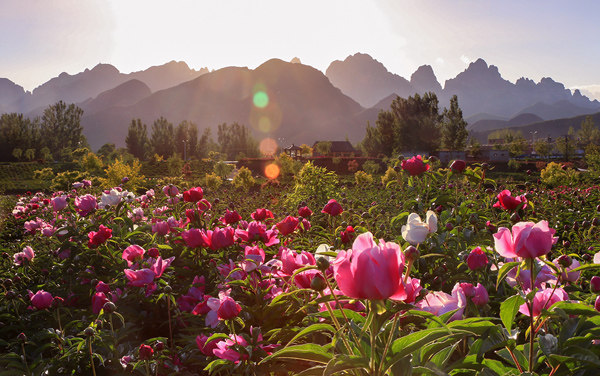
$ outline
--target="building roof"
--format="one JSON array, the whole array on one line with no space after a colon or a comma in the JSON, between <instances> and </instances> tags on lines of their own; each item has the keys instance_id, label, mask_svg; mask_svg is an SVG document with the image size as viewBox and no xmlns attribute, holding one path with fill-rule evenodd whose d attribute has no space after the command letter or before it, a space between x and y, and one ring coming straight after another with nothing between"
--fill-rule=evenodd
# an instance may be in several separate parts
<instances>
[{"instance_id":1,"label":"building roof","mask_svg":"<svg viewBox=\"0 0 600 376\"><path fill-rule=\"evenodd\" d=\"M357 151L352 145L349 141L328 141L332 143L331 144L330 152L333 153L337 152L342 153L356 153ZM316 150L316 146L320 141L315 141L315 142L312 147L312 148Z\"/></svg>"},{"instance_id":2,"label":"building roof","mask_svg":"<svg viewBox=\"0 0 600 376\"><path fill-rule=\"evenodd\" d=\"M284 148L284 150L300 150L302 149L294 144L291 144L293 145Z\"/></svg>"}]
</instances>

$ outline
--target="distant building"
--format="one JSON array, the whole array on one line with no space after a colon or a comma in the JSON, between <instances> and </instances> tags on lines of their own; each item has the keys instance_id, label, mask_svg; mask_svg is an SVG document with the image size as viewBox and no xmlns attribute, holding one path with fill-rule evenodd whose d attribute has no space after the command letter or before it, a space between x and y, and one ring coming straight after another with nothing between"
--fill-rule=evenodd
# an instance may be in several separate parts
<instances>
[{"instance_id":1,"label":"distant building","mask_svg":"<svg viewBox=\"0 0 600 376\"><path fill-rule=\"evenodd\" d=\"M294 159L301 157L301 148L292 144L293 145L283 148L283 152L287 154L289 156Z\"/></svg>"},{"instance_id":2,"label":"distant building","mask_svg":"<svg viewBox=\"0 0 600 376\"><path fill-rule=\"evenodd\" d=\"M400 150L399 155L401 155L405 158L403 159L411 158L415 156L419 155L424 158L426 158L429 156L429 152L423 151L414 150L412 151L408 151L404 150L406 151L401 151Z\"/></svg>"},{"instance_id":3,"label":"distant building","mask_svg":"<svg viewBox=\"0 0 600 376\"><path fill-rule=\"evenodd\" d=\"M327 156L338 157L359 157L363 155L359 150L355 149L349 141L331 141L331 147ZM312 145L313 153L313 157L322 156L317 150L317 144L322 141L317 141Z\"/></svg>"},{"instance_id":4,"label":"distant building","mask_svg":"<svg viewBox=\"0 0 600 376\"><path fill-rule=\"evenodd\" d=\"M454 160L465 160L466 158L466 152L464 151L448 150L442 150L438 152L438 157L440 161L442 164L446 164Z\"/></svg>"},{"instance_id":5,"label":"distant building","mask_svg":"<svg viewBox=\"0 0 600 376\"><path fill-rule=\"evenodd\" d=\"M479 151L479 155L478 159L488 162L509 162L509 151L502 149L495 149L489 146L483 145Z\"/></svg>"}]
</instances>

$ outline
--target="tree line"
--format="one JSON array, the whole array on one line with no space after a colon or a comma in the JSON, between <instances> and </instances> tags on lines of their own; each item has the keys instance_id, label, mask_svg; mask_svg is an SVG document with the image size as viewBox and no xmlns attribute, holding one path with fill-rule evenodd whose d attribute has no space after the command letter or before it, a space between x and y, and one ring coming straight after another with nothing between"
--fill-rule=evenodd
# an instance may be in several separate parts
<instances>
[{"instance_id":1,"label":"tree line","mask_svg":"<svg viewBox=\"0 0 600 376\"><path fill-rule=\"evenodd\" d=\"M95 153L110 160L127 155L143 160L157 157L163 159L173 157L202 159L218 153L221 159L233 160L246 157L253 158L260 157L259 143L252 135L249 128L236 122L230 124L224 123L218 125L217 142L213 141L211 129L206 127L201 133L195 123L185 120L175 126L163 116L152 123L149 131L148 126L139 119L132 119L125 140L126 148L118 148L112 143L105 144ZM41 160L48 161L72 161L75 155L82 155L78 150L91 149L82 131L81 118L84 111L75 105L61 101L45 109L42 116L30 119L19 113L5 113L0 116L0 162Z\"/></svg>"},{"instance_id":2,"label":"tree line","mask_svg":"<svg viewBox=\"0 0 600 376\"><path fill-rule=\"evenodd\" d=\"M463 117L456 94L450 99L450 109L445 108L440 113L439 102L435 93L429 92L422 95L416 94L407 98L398 97L393 101L389 110L380 112L375 126L367 125L366 135L360 146L367 156L375 157L380 155L391 156L403 151L415 151L434 152L442 148L453 150L465 150L468 136L467 124Z\"/></svg>"}]
</instances>

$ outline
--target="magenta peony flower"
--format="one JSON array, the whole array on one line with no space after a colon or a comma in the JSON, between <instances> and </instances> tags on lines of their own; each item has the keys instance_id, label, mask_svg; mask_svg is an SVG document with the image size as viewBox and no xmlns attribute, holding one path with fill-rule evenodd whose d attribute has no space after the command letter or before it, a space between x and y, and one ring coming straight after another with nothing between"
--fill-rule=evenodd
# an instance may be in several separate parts
<instances>
[{"instance_id":1,"label":"magenta peony flower","mask_svg":"<svg viewBox=\"0 0 600 376\"><path fill-rule=\"evenodd\" d=\"M263 221L267 219L273 219L274 217L271 211L267 209L261 208L260 209L256 209L256 211L250 215L256 221Z\"/></svg>"},{"instance_id":2,"label":"magenta peony flower","mask_svg":"<svg viewBox=\"0 0 600 376\"><path fill-rule=\"evenodd\" d=\"M311 216L313 212L307 207L309 206L303 206L305 207L300 207L298 210L298 214L300 217L307 218Z\"/></svg>"},{"instance_id":3,"label":"magenta peony flower","mask_svg":"<svg viewBox=\"0 0 600 376\"><path fill-rule=\"evenodd\" d=\"M334 199L330 199L326 205L324 207L321 212L324 213L334 216L340 215L343 211L343 209L341 205Z\"/></svg>"},{"instance_id":4,"label":"magenta peony flower","mask_svg":"<svg viewBox=\"0 0 600 376\"><path fill-rule=\"evenodd\" d=\"M422 156L418 155L406 160L401 161L401 168L412 176L416 176L422 174L430 169L430 165L424 162L421 157Z\"/></svg>"},{"instance_id":5,"label":"magenta peony flower","mask_svg":"<svg viewBox=\"0 0 600 376\"><path fill-rule=\"evenodd\" d=\"M31 305L35 308L40 310L49 308L52 305L53 299L52 295L50 293L43 290L39 290L34 294L29 290L29 297L31 301Z\"/></svg>"},{"instance_id":6,"label":"magenta peony flower","mask_svg":"<svg viewBox=\"0 0 600 376\"><path fill-rule=\"evenodd\" d=\"M189 248L207 247L208 245L205 240L203 233L200 229L192 228L187 231L182 232L182 237L185 242Z\"/></svg>"},{"instance_id":7,"label":"magenta peony flower","mask_svg":"<svg viewBox=\"0 0 600 376\"><path fill-rule=\"evenodd\" d=\"M234 224L240 221L242 218L238 212L234 210L235 211L229 211L229 209L226 209L226 212L223 218L224 222L229 225Z\"/></svg>"},{"instance_id":8,"label":"magenta peony flower","mask_svg":"<svg viewBox=\"0 0 600 376\"><path fill-rule=\"evenodd\" d=\"M183 193L183 200L186 202L193 202L195 203L200 201L203 197L203 191L201 187L196 187L188 190Z\"/></svg>"},{"instance_id":9,"label":"magenta peony flower","mask_svg":"<svg viewBox=\"0 0 600 376\"><path fill-rule=\"evenodd\" d=\"M456 160L452 162L452 163L449 167L453 173L461 173L466 169L466 165L465 161L461 160Z\"/></svg>"},{"instance_id":10,"label":"magenta peony flower","mask_svg":"<svg viewBox=\"0 0 600 376\"><path fill-rule=\"evenodd\" d=\"M513 211L519 208L523 204L527 202L525 196L516 197L512 197L510 190L504 190L497 195L498 201L492 206L495 207L502 208L509 211Z\"/></svg>"},{"instance_id":11,"label":"magenta peony flower","mask_svg":"<svg viewBox=\"0 0 600 376\"><path fill-rule=\"evenodd\" d=\"M228 247L235 244L234 233L235 235L235 230L231 227L227 227L223 229L216 227L212 232L210 239L210 248L213 250L217 250L223 248Z\"/></svg>"},{"instance_id":12,"label":"magenta peony flower","mask_svg":"<svg viewBox=\"0 0 600 376\"><path fill-rule=\"evenodd\" d=\"M139 359L142 360L146 360L150 359L153 355L154 351L151 346L150 346L143 344L141 344L139 350Z\"/></svg>"},{"instance_id":13,"label":"magenta peony flower","mask_svg":"<svg viewBox=\"0 0 600 376\"><path fill-rule=\"evenodd\" d=\"M529 222L519 222L512 227L512 231L504 227L500 227L497 233L493 235L496 250L501 256L509 258L519 257L524 258L534 258L545 255L551 250L552 245L556 242L557 238L552 237L556 231L549 228L547 221L541 221L537 223Z\"/></svg>"},{"instance_id":14,"label":"magenta peony flower","mask_svg":"<svg viewBox=\"0 0 600 376\"><path fill-rule=\"evenodd\" d=\"M340 251L336 259L333 263L334 269L334 276L339 288L346 296L357 299L381 300L391 298L397 300L403 300L407 298L402 281L402 274L404 267L404 256L398 244L390 242L386 243L380 238L379 244L375 243L371 233L367 232L358 236L354 242L352 249L345 251Z\"/></svg>"},{"instance_id":15,"label":"magenta peony flower","mask_svg":"<svg viewBox=\"0 0 600 376\"><path fill-rule=\"evenodd\" d=\"M489 261L486 255L479 246L474 248L467 257L467 264L470 270L475 270L485 268L489 262Z\"/></svg>"},{"instance_id":16,"label":"magenta peony flower","mask_svg":"<svg viewBox=\"0 0 600 376\"><path fill-rule=\"evenodd\" d=\"M98 232L92 231L87 234L89 239L88 243L88 247L95 248L104 243L110 238L112 237L112 229L108 228L100 224Z\"/></svg>"},{"instance_id":17,"label":"magenta peony flower","mask_svg":"<svg viewBox=\"0 0 600 376\"><path fill-rule=\"evenodd\" d=\"M280 234L284 236L292 233L297 227L299 223L299 219L291 216L287 216L285 219L280 222L276 224L277 229L279 230Z\"/></svg>"},{"instance_id":18,"label":"magenta peony flower","mask_svg":"<svg viewBox=\"0 0 600 376\"><path fill-rule=\"evenodd\" d=\"M167 196L174 197L178 195L179 194L179 190L176 186L172 185L167 185L163 187L163 193Z\"/></svg>"},{"instance_id":19,"label":"magenta peony flower","mask_svg":"<svg viewBox=\"0 0 600 376\"><path fill-rule=\"evenodd\" d=\"M63 196L58 196L51 199L51 204L53 208L54 211L60 211L67 207L68 203L67 199L65 195L61 195Z\"/></svg>"},{"instance_id":20,"label":"magenta peony flower","mask_svg":"<svg viewBox=\"0 0 600 376\"><path fill-rule=\"evenodd\" d=\"M228 320L238 316L241 311L241 306L237 303L231 297L227 296L221 302L220 306L218 310L218 318L221 320Z\"/></svg>"}]
</instances>

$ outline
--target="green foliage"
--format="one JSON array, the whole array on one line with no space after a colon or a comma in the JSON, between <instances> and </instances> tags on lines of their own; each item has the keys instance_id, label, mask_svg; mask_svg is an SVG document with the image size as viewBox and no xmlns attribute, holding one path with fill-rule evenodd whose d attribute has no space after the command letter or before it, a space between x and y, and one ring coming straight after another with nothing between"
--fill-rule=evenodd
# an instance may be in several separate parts
<instances>
[{"instance_id":1,"label":"green foliage","mask_svg":"<svg viewBox=\"0 0 600 376\"><path fill-rule=\"evenodd\" d=\"M103 164L102 159L92 152L88 151L86 154L81 157L78 161L80 165L82 170L91 173L95 174L101 172L104 165Z\"/></svg>"},{"instance_id":2,"label":"green foliage","mask_svg":"<svg viewBox=\"0 0 600 376\"><path fill-rule=\"evenodd\" d=\"M214 165L214 170L213 170L216 175L224 179L228 177L234 169L235 167L234 165L225 163L223 162L219 162Z\"/></svg>"},{"instance_id":3,"label":"green foliage","mask_svg":"<svg viewBox=\"0 0 600 376\"><path fill-rule=\"evenodd\" d=\"M148 138L147 125L141 122L141 119L133 119L129 126L127 135L125 141L127 148L128 152L140 160L145 160L149 154L149 150L150 142Z\"/></svg>"},{"instance_id":4,"label":"green foliage","mask_svg":"<svg viewBox=\"0 0 600 376\"><path fill-rule=\"evenodd\" d=\"M37 122L33 122L29 119L24 117L23 114L11 113L5 113L0 116L0 161L7 161L12 160L12 151L18 148L22 150L33 148L39 148L40 142L39 125Z\"/></svg>"},{"instance_id":5,"label":"green foliage","mask_svg":"<svg viewBox=\"0 0 600 376\"><path fill-rule=\"evenodd\" d=\"M442 143L443 147L452 150L459 150L461 151L465 149L468 136L467 123L463 118L462 110L459 108L457 95L454 95L450 100L450 109L445 108L443 112L442 133Z\"/></svg>"},{"instance_id":6,"label":"green foliage","mask_svg":"<svg viewBox=\"0 0 600 376\"><path fill-rule=\"evenodd\" d=\"M116 151L116 145L113 143L106 143L100 147L97 152L97 155L101 157L106 161L110 160L110 155Z\"/></svg>"},{"instance_id":7,"label":"green foliage","mask_svg":"<svg viewBox=\"0 0 600 376\"><path fill-rule=\"evenodd\" d=\"M520 169L520 165L519 161L518 161L514 159L510 159L508 163L508 167L515 171L517 171Z\"/></svg>"},{"instance_id":8,"label":"green foliage","mask_svg":"<svg viewBox=\"0 0 600 376\"><path fill-rule=\"evenodd\" d=\"M223 183L223 181L220 176L219 177L215 172L209 174L207 173L205 177L205 187L209 189L211 191L216 192L220 187Z\"/></svg>"},{"instance_id":9,"label":"green foliage","mask_svg":"<svg viewBox=\"0 0 600 376\"><path fill-rule=\"evenodd\" d=\"M536 140L534 144L534 149L535 151L539 156L547 158L550 154L552 148L550 144L547 139L543 138Z\"/></svg>"},{"instance_id":10,"label":"green foliage","mask_svg":"<svg viewBox=\"0 0 600 376\"><path fill-rule=\"evenodd\" d=\"M567 160L575 155L576 147L575 142L568 136L564 136L566 137L561 137L557 138L555 145L556 150L565 157L565 160Z\"/></svg>"},{"instance_id":11,"label":"green foliage","mask_svg":"<svg viewBox=\"0 0 600 376\"><path fill-rule=\"evenodd\" d=\"M198 129L196 124L185 120L179 124L175 130L175 143L177 147L177 151L181 158L191 158L192 156L197 157L198 153Z\"/></svg>"},{"instance_id":12,"label":"green foliage","mask_svg":"<svg viewBox=\"0 0 600 376\"><path fill-rule=\"evenodd\" d=\"M328 141L321 141L316 144L315 148L318 154L322 156L327 156L330 152L332 146L332 142Z\"/></svg>"},{"instance_id":13,"label":"green foliage","mask_svg":"<svg viewBox=\"0 0 600 376\"><path fill-rule=\"evenodd\" d=\"M49 148L47 147L43 147L40 152L43 160L47 162L53 161L53 158Z\"/></svg>"},{"instance_id":14,"label":"green foliage","mask_svg":"<svg viewBox=\"0 0 600 376\"><path fill-rule=\"evenodd\" d=\"M52 180L54 176L54 172L53 172L52 168L48 167L43 169L34 171L34 179L48 181Z\"/></svg>"},{"instance_id":15,"label":"green foliage","mask_svg":"<svg viewBox=\"0 0 600 376\"><path fill-rule=\"evenodd\" d=\"M335 157L333 158L332 159L332 163L335 165L339 165L341 162L341 157Z\"/></svg>"},{"instance_id":16,"label":"green foliage","mask_svg":"<svg viewBox=\"0 0 600 376\"><path fill-rule=\"evenodd\" d=\"M12 153L12 155L16 160L20 160L21 158L23 153L22 149L18 148L15 148Z\"/></svg>"},{"instance_id":17,"label":"green foliage","mask_svg":"<svg viewBox=\"0 0 600 376\"><path fill-rule=\"evenodd\" d=\"M73 104L68 105L62 101L60 101L54 105L50 106L45 110L41 119L40 130L41 141L49 150L55 159L61 158L60 151L64 148L77 148L82 142L86 143L85 138L82 134L83 128L81 124L81 118L83 114L83 110Z\"/></svg>"},{"instance_id":18,"label":"green foliage","mask_svg":"<svg viewBox=\"0 0 600 376\"><path fill-rule=\"evenodd\" d=\"M373 182L373 178L372 175L367 173L363 171L357 171L355 174L355 180L357 185L364 185L369 184Z\"/></svg>"},{"instance_id":19,"label":"green foliage","mask_svg":"<svg viewBox=\"0 0 600 376\"><path fill-rule=\"evenodd\" d=\"M339 181L337 175L333 172L329 171L325 168L316 166L309 160L302 168L295 177L293 192L289 194L285 203L294 207L304 200L308 199L309 196L314 196L318 204L325 204L331 198L336 197L336 188Z\"/></svg>"},{"instance_id":20,"label":"green foliage","mask_svg":"<svg viewBox=\"0 0 600 376\"><path fill-rule=\"evenodd\" d=\"M594 170L592 171L600 172L600 148L593 144L589 144L585 149L585 161L589 169Z\"/></svg>"},{"instance_id":21,"label":"green foliage","mask_svg":"<svg viewBox=\"0 0 600 376\"><path fill-rule=\"evenodd\" d=\"M35 157L35 149L31 148L25 151L24 156L27 161L32 161Z\"/></svg>"},{"instance_id":22,"label":"green foliage","mask_svg":"<svg viewBox=\"0 0 600 376\"><path fill-rule=\"evenodd\" d=\"M472 137L471 137L469 141L469 150L472 156L474 157L478 157L481 153L481 144L476 138Z\"/></svg>"},{"instance_id":23,"label":"green foliage","mask_svg":"<svg viewBox=\"0 0 600 376\"><path fill-rule=\"evenodd\" d=\"M169 122L162 115L159 119L155 120L152 126L152 133L150 141L150 145L153 152L164 158L167 158L173 154L176 150L173 124Z\"/></svg>"},{"instance_id":24,"label":"green foliage","mask_svg":"<svg viewBox=\"0 0 600 376\"><path fill-rule=\"evenodd\" d=\"M256 158L260 157L259 143L252 135L250 129L235 122L229 126L226 122L218 125L218 142L221 152L226 155L228 160L233 160L239 157Z\"/></svg>"},{"instance_id":25,"label":"green foliage","mask_svg":"<svg viewBox=\"0 0 600 376\"><path fill-rule=\"evenodd\" d=\"M362 169L368 174L373 175L379 173L381 167L379 163L375 163L377 162L370 160L368 160L363 163Z\"/></svg>"},{"instance_id":26,"label":"green foliage","mask_svg":"<svg viewBox=\"0 0 600 376\"><path fill-rule=\"evenodd\" d=\"M122 178L127 177L130 179L125 183L123 183L123 188L133 192L135 192L137 188L141 186L144 180L144 176L140 174L141 166L140 161L136 159L130 164L125 163L122 159L117 159L105 169L106 178L101 178L100 181L102 188L108 189L122 184Z\"/></svg>"},{"instance_id":27,"label":"green foliage","mask_svg":"<svg viewBox=\"0 0 600 376\"><path fill-rule=\"evenodd\" d=\"M250 170L245 167L241 167L235 175L232 182L234 186L243 188L246 192L255 185L255 180Z\"/></svg>"},{"instance_id":28,"label":"green foliage","mask_svg":"<svg viewBox=\"0 0 600 376\"><path fill-rule=\"evenodd\" d=\"M541 179L543 183L549 187L553 187L572 184L578 181L580 177L578 172L572 169L563 170L562 166L559 164L554 162L550 162L541 172Z\"/></svg>"},{"instance_id":29,"label":"green foliage","mask_svg":"<svg viewBox=\"0 0 600 376\"><path fill-rule=\"evenodd\" d=\"M173 177L182 175L182 170L184 163L183 159L179 156L180 155L176 153L171 156L171 157L167 159L167 163L168 167L169 175Z\"/></svg>"},{"instance_id":30,"label":"green foliage","mask_svg":"<svg viewBox=\"0 0 600 376\"><path fill-rule=\"evenodd\" d=\"M280 169L280 175L283 180L288 180L298 173L302 167L302 162L295 160L285 153L281 153L278 157L275 158L274 163L278 165Z\"/></svg>"},{"instance_id":31,"label":"green foliage","mask_svg":"<svg viewBox=\"0 0 600 376\"><path fill-rule=\"evenodd\" d=\"M79 182L82 180L87 178L87 174L83 172L77 171L67 171L56 174L52 180L50 187L51 190L57 191L61 190L63 191L67 191L71 189L74 182ZM43 171L48 169L44 169Z\"/></svg>"},{"instance_id":32,"label":"green foliage","mask_svg":"<svg viewBox=\"0 0 600 376\"><path fill-rule=\"evenodd\" d=\"M584 145L588 145L593 142L597 142L600 138L600 130L596 127L592 116L589 114L581 124L581 127L577 133L579 138L579 142Z\"/></svg>"},{"instance_id":33,"label":"green foliage","mask_svg":"<svg viewBox=\"0 0 600 376\"><path fill-rule=\"evenodd\" d=\"M385 185L392 181L396 181L398 178L398 174L394 169L393 167L388 167L388 168L385 173L382 177L382 183Z\"/></svg>"}]
</instances>

